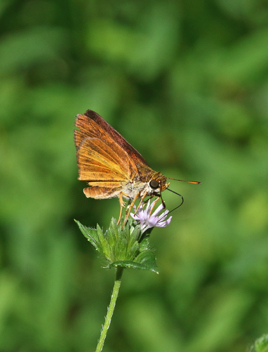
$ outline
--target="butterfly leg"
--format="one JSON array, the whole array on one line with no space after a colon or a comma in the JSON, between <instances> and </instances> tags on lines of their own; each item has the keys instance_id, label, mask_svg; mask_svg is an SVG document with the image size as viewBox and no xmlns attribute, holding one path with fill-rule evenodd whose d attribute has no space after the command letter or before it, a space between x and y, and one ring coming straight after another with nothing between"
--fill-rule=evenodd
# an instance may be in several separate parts
<instances>
[{"instance_id":1,"label":"butterfly leg","mask_svg":"<svg viewBox=\"0 0 268 352\"><path fill-rule=\"evenodd\" d=\"M154 208L156 203L157 203L160 198L161 198L163 204L163 201L161 197L159 195L154 201L151 206L151 208L149 216L150 217L152 212ZM143 201L146 196L146 193L142 198L139 204L135 213L136 214ZM154 197L156 195L152 195L143 203L147 203L150 199ZM165 205L164 206L165 208Z\"/></svg>"},{"instance_id":2,"label":"butterfly leg","mask_svg":"<svg viewBox=\"0 0 268 352\"><path fill-rule=\"evenodd\" d=\"M124 226L128 218L133 207L135 203L135 202L139 196L139 194L138 192L129 206L128 205L128 210L126 215L125 218L123 226Z\"/></svg>"},{"instance_id":3,"label":"butterfly leg","mask_svg":"<svg viewBox=\"0 0 268 352\"><path fill-rule=\"evenodd\" d=\"M117 222L117 226L119 224L121 219L123 207L125 207L125 202L123 200L123 196L129 197L128 196L126 193L122 192L121 192L118 197L119 197L120 207L120 211L119 218ZM129 198L128 205L128 206L130 209L131 210L137 198L130 204L130 200ZM123 225L125 225L127 219L129 215L130 211L128 211L128 215L127 213L126 218Z\"/></svg>"},{"instance_id":4,"label":"butterfly leg","mask_svg":"<svg viewBox=\"0 0 268 352\"><path fill-rule=\"evenodd\" d=\"M145 193L142 197L135 212L135 215L142 204L144 200L145 196L146 198L147 193ZM145 204L146 203L151 197L147 200L146 200Z\"/></svg>"},{"instance_id":5,"label":"butterfly leg","mask_svg":"<svg viewBox=\"0 0 268 352\"><path fill-rule=\"evenodd\" d=\"M123 193L121 192L118 197L119 197L120 209L119 218L117 222L117 226L119 224L121 219L123 207L125 206L125 204L123 200Z\"/></svg>"},{"instance_id":6,"label":"butterfly leg","mask_svg":"<svg viewBox=\"0 0 268 352\"><path fill-rule=\"evenodd\" d=\"M150 217L153 210L156 204L160 198L161 197L158 197L153 201L149 215L149 217Z\"/></svg>"}]
</instances>

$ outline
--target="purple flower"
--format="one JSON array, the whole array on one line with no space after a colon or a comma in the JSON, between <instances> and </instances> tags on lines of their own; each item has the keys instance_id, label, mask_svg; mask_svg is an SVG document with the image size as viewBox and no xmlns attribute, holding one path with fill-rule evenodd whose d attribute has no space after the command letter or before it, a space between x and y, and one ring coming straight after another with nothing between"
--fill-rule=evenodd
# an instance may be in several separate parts
<instances>
[{"instance_id":1,"label":"purple flower","mask_svg":"<svg viewBox=\"0 0 268 352\"><path fill-rule=\"evenodd\" d=\"M143 210L142 206L139 208L136 214L131 213L132 218L140 223L142 232L143 233L150 228L157 227L165 227L169 225L171 221L172 217L171 215L168 219L166 219L169 212L170 211L166 210L161 214L158 217L158 215L164 208L163 204L161 203L155 211L150 215L151 212L154 205L154 202L150 203L150 200L149 200L145 209ZM134 207L134 210L136 210L136 207Z\"/></svg>"}]
</instances>

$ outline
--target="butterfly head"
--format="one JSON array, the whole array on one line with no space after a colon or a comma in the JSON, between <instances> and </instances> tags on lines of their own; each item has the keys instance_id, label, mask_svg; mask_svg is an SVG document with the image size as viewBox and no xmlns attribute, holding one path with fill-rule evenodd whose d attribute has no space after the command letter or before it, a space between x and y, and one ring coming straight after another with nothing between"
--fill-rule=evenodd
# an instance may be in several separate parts
<instances>
[{"instance_id":1,"label":"butterfly head","mask_svg":"<svg viewBox=\"0 0 268 352\"><path fill-rule=\"evenodd\" d=\"M170 184L170 183L165 181L167 181L167 178L163 175L160 173L156 173L158 174L154 175L149 182L149 187L151 188L151 192L154 193L160 193L164 191Z\"/></svg>"}]
</instances>

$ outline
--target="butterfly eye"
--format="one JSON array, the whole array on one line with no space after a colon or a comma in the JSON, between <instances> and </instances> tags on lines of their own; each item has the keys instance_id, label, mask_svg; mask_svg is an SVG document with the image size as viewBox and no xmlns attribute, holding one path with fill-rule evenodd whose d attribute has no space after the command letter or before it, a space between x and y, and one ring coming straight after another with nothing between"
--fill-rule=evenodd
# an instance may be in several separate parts
<instances>
[{"instance_id":1,"label":"butterfly eye","mask_svg":"<svg viewBox=\"0 0 268 352\"><path fill-rule=\"evenodd\" d=\"M152 189L156 189L159 188L159 182L156 180L152 180L152 182L151 180L149 184Z\"/></svg>"}]
</instances>

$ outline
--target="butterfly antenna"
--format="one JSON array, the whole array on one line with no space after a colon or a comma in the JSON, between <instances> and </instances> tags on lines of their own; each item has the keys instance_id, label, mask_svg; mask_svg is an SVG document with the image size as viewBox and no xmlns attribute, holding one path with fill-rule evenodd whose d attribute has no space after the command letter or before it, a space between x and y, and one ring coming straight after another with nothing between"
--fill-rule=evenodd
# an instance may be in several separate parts
<instances>
[{"instance_id":1,"label":"butterfly antenna","mask_svg":"<svg viewBox=\"0 0 268 352\"><path fill-rule=\"evenodd\" d=\"M168 212L170 213L177 209L181 206L182 206L183 202L184 204L184 199L182 195L168 188L167 189L167 190L181 197L181 203L176 207L172 210ZM186 182L188 182L187 180Z\"/></svg>"},{"instance_id":2,"label":"butterfly antenna","mask_svg":"<svg viewBox=\"0 0 268 352\"><path fill-rule=\"evenodd\" d=\"M177 181L189 183L196 184L202 184L202 182L196 181L182 180L169 177L167 177L167 179L176 180Z\"/></svg>"}]
</instances>

